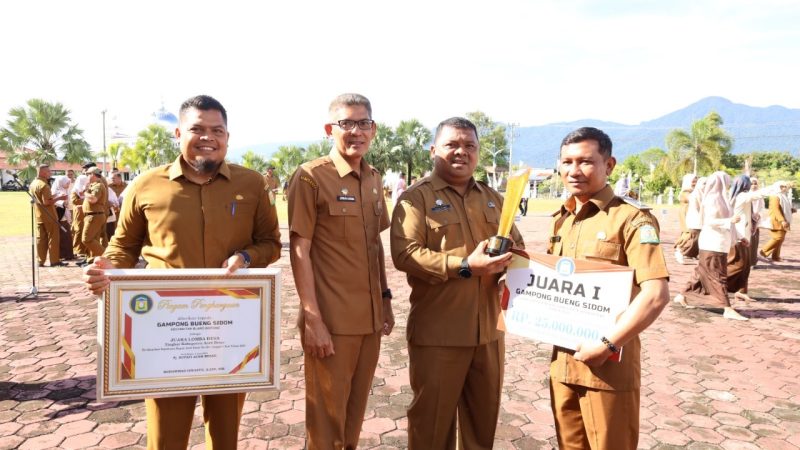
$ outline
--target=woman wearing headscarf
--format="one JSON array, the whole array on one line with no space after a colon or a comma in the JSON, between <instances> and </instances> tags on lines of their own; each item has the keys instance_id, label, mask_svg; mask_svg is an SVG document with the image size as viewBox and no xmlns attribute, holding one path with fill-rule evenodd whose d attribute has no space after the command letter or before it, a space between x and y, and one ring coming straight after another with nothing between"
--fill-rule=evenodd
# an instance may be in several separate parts
<instances>
[{"instance_id":1,"label":"woman wearing headscarf","mask_svg":"<svg viewBox=\"0 0 800 450\"><path fill-rule=\"evenodd\" d=\"M763 198L756 198L751 203L752 231L749 250L750 256L750 263L751 267L755 267L758 261L758 248L760 237L760 229L759 224L763 210L765 209L765 203ZM759 181L757 177L751 177L751 191L759 191Z\"/></svg>"},{"instance_id":2,"label":"woman wearing headscarf","mask_svg":"<svg viewBox=\"0 0 800 450\"><path fill-rule=\"evenodd\" d=\"M773 185L779 192L769 197L769 217L770 241L760 250L759 254L766 258L770 258L776 262L781 262L780 253L782 244L785 238L786 233L790 230L793 210L789 194L791 184L785 181L779 181Z\"/></svg>"},{"instance_id":3,"label":"woman wearing headscarf","mask_svg":"<svg viewBox=\"0 0 800 450\"><path fill-rule=\"evenodd\" d=\"M699 239L699 262L686 286L682 292L675 297L674 301L688 308L685 295L691 292L709 295L724 307L723 317L727 319L740 320L749 320L732 308L727 293L727 259L732 243L732 225L740 221L741 217L733 216L733 212L728 199L728 190L730 183L730 177L726 172L718 171L709 176L703 189L700 213L702 224Z\"/></svg>"},{"instance_id":4,"label":"woman wearing headscarf","mask_svg":"<svg viewBox=\"0 0 800 450\"><path fill-rule=\"evenodd\" d=\"M57 176L54 181L53 186L53 191L54 197L59 197L64 196L65 200L60 200L55 203L56 210L59 223L59 254L62 260L70 260L75 259L72 247L72 238L69 225L67 212L68 208L68 204L66 196L68 196L71 180L66 176Z\"/></svg>"},{"instance_id":5,"label":"woman wearing headscarf","mask_svg":"<svg viewBox=\"0 0 800 450\"><path fill-rule=\"evenodd\" d=\"M777 193L777 188L773 186L757 191L751 191L751 179L746 175L739 175L733 181L730 192L730 202L734 217L742 218L734 226L732 230L732 246L728 255L727 268L728 273L727 280L727 286L728 292L733 292L735 298L747 301L752 299L747 295L748 281L750 270L750 246L758 246L757 241L751 241L753 224L752 219L752 202L757 199L762 199L767 196Z\"/></svg>"},{"instance_id":6,"label":"woman wearing headscarf","mask_svg":"<svg viewBox=\"0 0 800 450\"><path fill-rule=\"evenodd\" d=\"M685 264L686 253L691 251L693 246L696 247L696 242L699 231L698 229L693 240L691 231L686 224L686 218L689 207L690 198L697 182L697 178L694 173L684 175L682 182L681 191L679 195L679 220L681 233L675 244L675 258L681 264ZM696 249L694 253L696 257Z\"/></svg>"},{"instance_id":7,"label":"woman wearing headscarf","mask_svg":"<svg viewBox=\"0 0 800 450\"><path fill-rule=\"evenodd\" d=\"M84 198L84 192L88 186L89 178L85 175L79 175L76 179L70 192L69 199L73 211L72 234L72 239L73 251L76 256L84 256L89 253L83 244L81 239L83 228L84 214L82 210L82 206Z\"/></svg>"}]
</instances>

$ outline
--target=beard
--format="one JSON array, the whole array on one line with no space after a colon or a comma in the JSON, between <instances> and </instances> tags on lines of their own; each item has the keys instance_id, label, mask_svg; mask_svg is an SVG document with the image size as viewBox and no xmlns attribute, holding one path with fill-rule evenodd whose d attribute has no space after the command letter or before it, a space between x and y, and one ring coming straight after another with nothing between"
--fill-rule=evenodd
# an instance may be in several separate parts
<instances>
[{"instance_id":1,"label":"beard","mask_svg":"<svg viewBox=\"0 0 800 450\"><path fill-rule=\"evenodd\" d=\"M190 162L191 167L199 174L211 174L215 173L220 166L222 161L216 161L210 160L203 158L197 158Z\"/></svg>"}]
</instances>

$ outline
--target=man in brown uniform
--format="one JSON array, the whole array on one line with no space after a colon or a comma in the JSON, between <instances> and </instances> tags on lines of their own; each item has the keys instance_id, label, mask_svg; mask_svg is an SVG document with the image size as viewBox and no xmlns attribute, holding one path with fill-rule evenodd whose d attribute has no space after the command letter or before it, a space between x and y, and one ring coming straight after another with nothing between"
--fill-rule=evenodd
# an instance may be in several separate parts
<instances>
[{"instance_id":1,"label":"man in brown uniform","mask_svg":"<svg viewBox=\"0 0 800 450\"><path fill-rule=\"evenodd\" d=\"M333 137L334 145L329 155L306 163L296 170L289 184L288 205L292 269L301 307L298 323L305 355L307 449L311 450L324 449L356 449L367 401L379 355L381 334L388 335L394 324L385 272L383 247L379 233L389 227L380 174L363 160L376 131L369 100L358 94L343 94L334 99L329 108L330 123L325 125L326 134Z\"/></svg>"},{"instance_id":2,"label":"man in brown uniform","mask_svg":"<svg viewBox=\"0 0 800 450\"><path fill-rule=\"evenodd\" d=\"M97 257L103 255L104 247L101 242L105 228L108 205L108 194L107 185L102 175L102 170L98 167L92 167L87 170L87 175L90 177L88 186L86 190L82 207L84 214L84 224L82 234L82 241L88 252L89 257Z\"/></svg>"},{"instance_id":3,"label":"man in brown uniform","mask_svg":"<svg viewBox=\"0 0 800 450\"><path fill-rule=\"evenodd\" d=\"M273 198L277 193L280 185L278 177L274 173L274 167L270 165L267 168L267 170L264 176L266 187L272 194Z\"/></svg>"},{"instance_id":4,"label":"man in brown uniform","mask_svg":"<svg viewBox=\"0 0 800 450\"><path fill-rule=\"evenodd\" d=\"M117 169L113 169L111 176L111 181L108 185L108 188L113 191L118 204L121 193L123 192L127 185L122 179L121 173ZM117 224L117 220L106 222L106 234L108 239L113 237ZM120 213L120 209L119 205L115 206L114 203L110 204L109 213L113 213L118 219Z\"/></svg>"},{"instance_id":5,"label":"man in brown uniform","mask_svg":"<svg viewBox=\"0 0 800 450\"><path fill-rule=\"evenodd\" d=\"M637 448L639 429L640 370L640 343L638 335L655 320L668 302L668 274L658 235L658 223L645 206L631 199L616 197L606 181L617 161L611 156L612 146L610 138L600 130L586 127L576 130L566 136L561 144L559 169L562 182L572 195L554 215L549 250L551 254L633 267L635 272L630 304L618 320L615 329L599 341L582 343L575 352L554 346L550 374L551 403L555 419L558 442L561 449L602 449L621 450ZM610 356L624 346L621 362L607 361Z\"/></svg>"},{"instance_id":6,"label":"man in brown uniform","mask_svg":"<svg viewBox=\"0 0 800 450\"><path fill-rule=\"evenodd\" d=\"M504 366L504 335L497 327L500 310L500 275L511 260L511 253L495 257L484 254L487 239L497 234L503 197L484 183L474 180L473 174L479 160L479 141L475 125L463 118L450 118L439 124L430 152L434 162L434 173L421 179L400 196L392 216L391 239L392 258L397 269L407 273L411 291L407 333L409 344L410 382L415 397L408 410L409 449L456 449L456 421L459 429L458 440L462 449L492 449L497 424ZM518 247L523 245L521 237L514 227L512 237Z\"/></svg>"},{"instance_id":7,"label":"man in brown uniform","mask_svg":"<svg viewBox=\"0 0 800 450\"><path fill-rule=\"evenodd\" d=\"M248 266L265 267L280 257L280 238L276 210L270 203L264 190L263 177L256 172L224 161L227 150L228 137L226 112L219 102L209 96L198 96L185 101L181 107L179 127L175 133L180 142L181 154L173 163L153 169L141 175L125 198L117 231L104 255L85 270L84 280L95 293L102 292L109 282L102 269L134 267L140 255L148 262L148 268L228 268L229 273ZM187 449L197 397L146 399L148 449ZM245 393L202 395L206 433L206 449L234 449L237 445L239 424L245 399Z\"/></svg>"},{"instance_id":8,"label":"man in brown uniform","mask_svg":"<svg viewBox=\"0 0 800 450\"><path fill-rule=\"evenodd\" d=\"M59 231L59 225L56 212L55 203L66 198L66 196L53 197L48 180L52 174L48 164L43 164L38 167L38 177L30 184L29 191L35 200L35 216L37 227L37 233L36 237L38 262L40 267L44 265L49 251L51 267L63 266L60 260L59 249L60 240Z\"/></svg>"}]
</instances>

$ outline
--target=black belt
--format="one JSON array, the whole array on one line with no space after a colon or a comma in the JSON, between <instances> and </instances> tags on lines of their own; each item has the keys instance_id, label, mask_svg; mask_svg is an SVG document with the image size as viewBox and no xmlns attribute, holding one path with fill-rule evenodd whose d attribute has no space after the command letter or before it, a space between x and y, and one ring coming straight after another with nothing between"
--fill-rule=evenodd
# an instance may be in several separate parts
<instances>
[{"instance_id":1,"label":"black belt","mask_svg":"<svg viewBox=\"0 0 800 450\"><path fill-rule=\"evenodd\" d=\"M103 212L89 212L87 213L84 214L90 216L94 215L97 215L104 214Z\"/></svg>"}]
</instances>

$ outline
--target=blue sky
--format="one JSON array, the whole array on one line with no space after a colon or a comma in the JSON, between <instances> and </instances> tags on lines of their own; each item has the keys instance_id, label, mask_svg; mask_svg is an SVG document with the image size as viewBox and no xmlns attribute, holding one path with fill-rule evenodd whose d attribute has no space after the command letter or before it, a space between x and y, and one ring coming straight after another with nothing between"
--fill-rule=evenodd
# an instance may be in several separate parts
<instances>
[{"instance_id":1,"label":"blue sky","mask_svg":"<svg viewBox=\"0 0 800 450\"><path fill-rule=\"evenodd\" d=\"M202 92L219 98L229 110L232 148L267 142L315 140L321 138L329 100L340 92L361 92L372 99L376 119L392 125L414 116L430 126L447 117L481 109L496 120L532 125L592 118L632 124L660 116L713 94L755 106L781 105L800 109L798 82L800 46L800 2L784 0L740 1L435 1L365 1L221 2L201 1L71 2L30 0L5 4L0 37L4 58L0 88L0 121L5 122L6 111L34 96L61 102L71 109L93 147L101 147L101 110L108 109L108 125L135 134L162 103L173 112L183 99Z\"/></svg>"}]
</instances>

